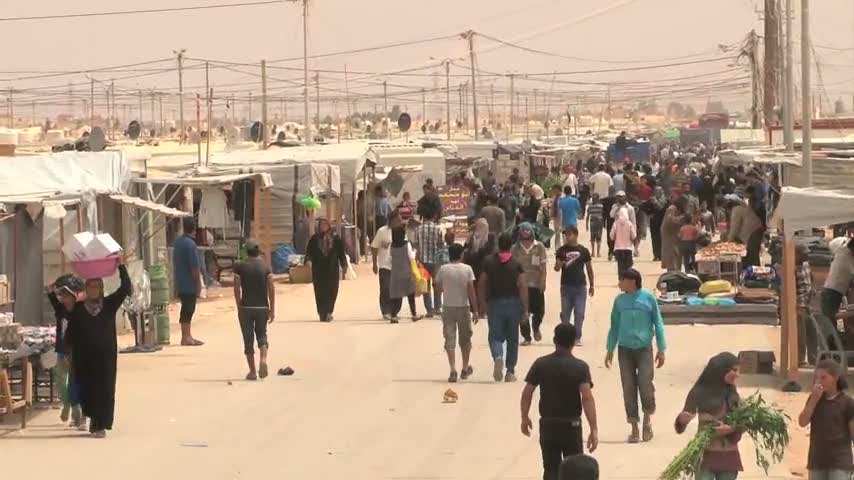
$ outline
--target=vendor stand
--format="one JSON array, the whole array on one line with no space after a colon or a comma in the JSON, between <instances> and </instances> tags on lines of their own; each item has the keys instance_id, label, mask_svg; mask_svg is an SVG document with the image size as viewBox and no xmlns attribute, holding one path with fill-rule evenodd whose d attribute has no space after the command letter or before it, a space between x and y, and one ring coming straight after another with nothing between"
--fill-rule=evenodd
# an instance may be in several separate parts
<instances>
[{"instance_id":1,"label":"vendor stand","mask_svg":"<svg viewBox=\"0 0 854 480\"><path fill-rule=\"evenodd\" d=\"M764 280L752 282L746 278L741 267L741 259L747 248L737 243L721 242L709 246L699 251L696 258L698 267L697 275L670 273L662 276L658 284L660 309L665 324L675 325L696 324L724 325L741 324L764 325L778 325L778 296L774 288L775 271L770 268L761 270Z\"/></svg>"}]
</instances>

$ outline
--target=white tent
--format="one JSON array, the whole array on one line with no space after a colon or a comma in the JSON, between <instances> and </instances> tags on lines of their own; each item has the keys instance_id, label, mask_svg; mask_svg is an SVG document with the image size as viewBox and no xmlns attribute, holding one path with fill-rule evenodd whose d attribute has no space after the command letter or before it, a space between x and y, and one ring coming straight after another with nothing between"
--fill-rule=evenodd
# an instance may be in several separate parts
<instances>
[{"instance_id":1,"label":"white tent","mask_svg":"<svg viewBox=\"0 0 854 480\"><path fill-rule=\"evenodd\" d=\"M758 150L724 150L718 153L721 164L726 166L731 165L733 166L752 163L759 164L786 164L800 167L802 164L802 157L801 153L790 153L778 151L757 149Z\"/></svg>"},{"instance_id":2,"label":"white tent","mask_svg":"<svg viewBox=\"0 0 854 480\"><path fill-rule=\"evenodd\" d=\"M830 190L810 188L783 187L781 197L777 208L774 214L775 223L785 222L786 232L793 232L806 229L850 222L854 222L854 190Z\"/></svg>"}]
</instances>

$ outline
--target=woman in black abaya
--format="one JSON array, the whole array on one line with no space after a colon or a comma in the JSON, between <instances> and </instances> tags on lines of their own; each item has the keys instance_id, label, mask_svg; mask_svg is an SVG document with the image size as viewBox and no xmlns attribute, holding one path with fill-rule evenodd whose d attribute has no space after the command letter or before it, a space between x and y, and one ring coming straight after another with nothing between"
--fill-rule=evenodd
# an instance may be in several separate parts
<instances>
[{"instance_id":1,"label":"woman in black abaya","mask_svg":"<svg viewBox=\"0 0 854 480\"><path fill-rule=\"evenodd\" d=\"M316 305L320 321L325 322L331 322L338 294L340 278L346 273L348 266L343 241L332 229L330 222L325 218L319 218L317 232L309 241L306 251L305 259L311 266Z\"/></svg>"},{"instance_id":2,"label":"woman in black abaya","mask_svg":"<svg viewBox=\"0 0 854 480\"><path fill-rule=\"evenodd\" d=\"M125 266L121 264L119 268L121 283L119 288L108 296L104 297L104 285L102 279L90 279L85 282L86 299L76 304L69 316L69 328L67 334L74 353L72 357L73 367L80 389L80 398L84 416L90 418L90 433L97 438L106 437L106 431L112 429L114 417L117 360L116 313L131 291L131 282Z\"/></svg>"}]
</instances>

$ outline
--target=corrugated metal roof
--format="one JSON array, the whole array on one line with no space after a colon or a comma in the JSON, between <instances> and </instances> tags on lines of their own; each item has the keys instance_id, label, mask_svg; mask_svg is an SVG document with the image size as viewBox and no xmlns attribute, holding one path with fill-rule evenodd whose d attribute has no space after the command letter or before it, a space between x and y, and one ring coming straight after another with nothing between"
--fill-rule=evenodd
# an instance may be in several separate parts
<instances>
[{"instance_id":1,"label":"corrugated metal roof","mask_svg":"<svg viewBox=\"0 0 854 480\"><path fill-rule=\"evenodd\" d=\"M115 194L113 195L109 195L109 198L120 203L164 214L164 215L174 217L189 217L193 214L179 210L157 203L140 198L126 195Z\"/></svg>"}]
</instances>

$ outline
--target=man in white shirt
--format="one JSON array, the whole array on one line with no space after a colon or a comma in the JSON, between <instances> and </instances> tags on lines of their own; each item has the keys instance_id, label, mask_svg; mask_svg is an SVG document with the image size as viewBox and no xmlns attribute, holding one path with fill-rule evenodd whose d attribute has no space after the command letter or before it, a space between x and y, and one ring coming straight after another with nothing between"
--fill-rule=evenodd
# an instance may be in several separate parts
<instances>
[{"instance_id":1,"label":"man in white shirt","mask_svg":"<svg viewBox=\"0 0 854 480\"><path fill-rule=\"evenodd\" d=\"M600 199L604 199L610 197L610 189L613 185L613 181L610 175L605 171L606 165L602 162L598 167L598 171L590 177L589 182L592 189L592 194L598 195Z\"/></svg>"},{"instance_id":2,"label":"man in white shirt","mask_svg":"<svg viewBox=\"0 0 854 480\"><path fill-rule=\"evenodd\" d=\"M401 226L401 221L398 212L394 211L389 218L388 225L383 226L376 232L371 245L373 267L373 271L379 278L379 301L381 313L384 320L391 320L393 312L392 302L390 296L391 260L390 250L392 241L392 229Z\"/></svg>"},{"instance_id":3,"label":"man in white shirt","mask_svg":"<svg viewBox=\"0 0 854 480\"><path fill-rule=\"evenodd\" d=\"M562 183L564 187L568 186L572 188L572 194L576 196L578 195L578 184L577 177L573 170L573 166L565 166L565 173Z\"/></svg>"},{"instance_id":4,"label":"man in white shirt","mask_svg":"<svg viewBox=\"0 0 854 480\"><path fill-rule=\"evenodd\" d=\"M821 302L822 313L832 322L834 322L843 300L847 295L854 277L854 240L849 239L845 245L838 247L834 253L833 259L822 291Z\"/></svg>"}]
</instances>

